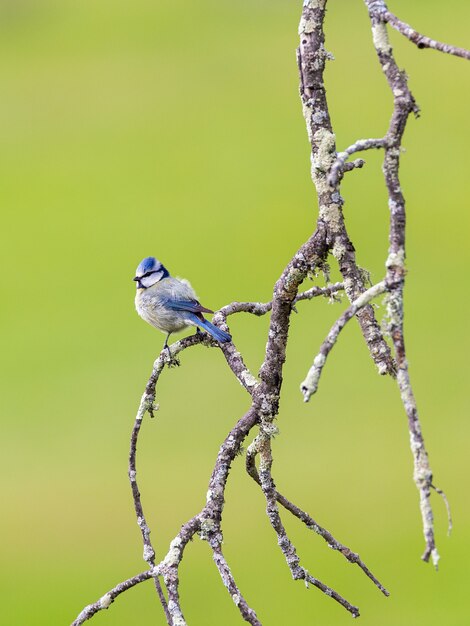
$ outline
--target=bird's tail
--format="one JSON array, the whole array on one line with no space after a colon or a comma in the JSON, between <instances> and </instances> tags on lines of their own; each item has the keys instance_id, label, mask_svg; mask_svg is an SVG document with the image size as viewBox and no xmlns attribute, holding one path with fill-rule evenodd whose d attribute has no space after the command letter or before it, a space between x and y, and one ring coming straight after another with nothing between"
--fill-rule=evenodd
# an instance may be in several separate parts
<instances>
[{"instance_id":1,"label":"bird's tail","mask_svg":"<svg viewBox=\"0 0 470 626\"><path fill-rule=\"evenodd\" d=\"M232 339L230 334L217 327L213 324L204 318L202 320L197 318L197 325L207 331L213 338L222 343L231 341Z\"/></svg>"}]
</instances>

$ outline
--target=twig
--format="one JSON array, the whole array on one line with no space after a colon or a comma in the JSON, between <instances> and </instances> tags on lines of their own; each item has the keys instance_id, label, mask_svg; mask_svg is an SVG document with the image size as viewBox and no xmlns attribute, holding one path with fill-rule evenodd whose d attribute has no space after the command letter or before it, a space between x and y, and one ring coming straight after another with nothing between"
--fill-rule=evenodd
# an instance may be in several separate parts
<instances>
[{"instance_id":1,"label":"twig","mask_svg":"<svg viewBox=\"0 0 470 626\"><path fill-rule=\"evenodd\" d=\"M331 548L339 552L351 563L357 564L363 571L380 590L384 595L389 596L389 592L372 573L362 560L359 555L340 542L326 529L320 525L307 513L302 510L281 494L276 489L275 496L277 501L294 516L304 523L306 527L322 537ZM247 450L246 457L246 469L248 474L252 477L255 482L261 486L261 483L255 461L259 450L259 442L260 438L258 435L250 445Z\"/></svg>"},{"instance_id":2,"label":"twig","mask_svg":"<svg viewBox=\"0 0 470 626\"><path fill-rule=\"evenodd\" d=\"M154 576L163 575L164 580L168 593L168 610L170 614L173 626L186 626L186 624L181 607L179 595L179 567L182 560L186 546L200 528L200 521L197 515L184 524L180 531L170 544L168 553L164 559L159 564L154 567L152 572Z\"/></svg>"},{"instance_id":3,"label":"twig","mask_svg":"<svg viewBox=\"0 0 470 626\"><path fill-rule=\"evenodd\" d=\"M215 536L214 540L210 541L213 552L213 558L218 570L224 585L227 589L234 603L237 607L243 619L253 626L261 626L261 623L258 619L254 610L250 608L241 593L235 581L231 571L222 552L220 540Z\"/></svg>"},{"instance_id":4,"label":"twig","mask_svg":"<svg viewBox=\"0 0 470 626\"><path fill-rule=\"evenodd\" d=\"M344 172L355 167L363 167L364 161L359 160L360 164L349 164L345 162L352 154L371 149L379 149L384 147L385 143L384 137L379 139L362 139L357 141L346 149L345 151L338 153L334 162L331 167L328 179L330 186L334 188L340 183ZM347 167L352 165L354 167Z\"/></svg>"},{"instance_id":5,"label":"twig","mask_svg":"<svg viewBox=\"0 0 470 626\"><path fill-rule=\"evenodd\" d=\"M452 519L450 505L446 495L444 491L432 484L431 483L431 488L435 490L442 498L444 502L446 508L448 520L448 535L449 537L453 528L453 524Z\"/></svg>"},{"instance_id":6,"label":"twig","mask_svg":"<svg viewBox=\"0 0 470 626\"><path fill-rule=\"evenodd\" d=\"M79 626L92 617L101 610L108 609L111 604L113 603L117 596L140 583L152 578L152 571L146 571L120 583L111 589L106 593L96 602L85 607L71 624L71 626Z\"/></svg>"},{"instance_id":7,"label":"twig","mask_svg":"<svg viewBox=\"0 0 470 626\"><path fill-rule=\"evenodd\" d=\"M428 48L433 49L452 55L470 60L470 50L443 43L423 35L389 11L386 10L381 13L383 19L388 23L396 30L402 34L419 48L422 49Z\"/></svg>"},{"instance_id":8,"label":"twig","mask_svg":"<svg viewBox=\"0 0 470 626\"><path fill-rule=\"evenodd\" d=\"M360 295L348 308L335 323L322 344L305 379L301 384L300 388L305 400L303 401L308 402L313 394L317 391L320 377L327 358L331 350L335 344L341 331L349 320L355 316L357 312L378 296L384 293L386 289L386 285L385 281L381 281Z\"/></svg>"},{"instance_id":9,"label":"twig","mask_svg":"<svg viewBox=\"0 0 470 626\"><path fill-rule=\"evenodd\" d=\"M248 313L257 316L262 316L272 310L272 300L266 303L250 302L239 302L235 301L225 306L216 314L215 319L223 318L224 319L230 315L242 312ZM344 285L341 281L324 287L314 286L307 290L298 294L294 299L294 304L300 301L307 300L320 296L329 297L338 292L344 290Z\"/></svg>"},{"instance_id":10,"label":"twig","mask_svg":"<svg viewBox=\"0 0 470 626\"><path fill-rule=\"evenodd\" d=\"M271 469L273 460L270 440L271 434L269 430L270 423L268 422L268 432L263 431L262 425L258 443L258 449L260 456L260 463L259 478L261 486L266 498L266 511L272 527L276 533L278 544L285 558L294 580L304 580L308 588L308 583L312 584L326 595L332 598L355 617L359 617L359 609L350 603L337 592L314 577L301 565L295 547L289 538L282 523L277 505L277 493L271 473Z\"/></svg>"},{"instance_id":11,"label":"twig","mask_svg":"<svg viewBox=\"0 0 470 626\"><path fill-rule=\"evenodd\" d=\"M160 375L165 365L167 357L165 349L155 361L152 372L148 381L137 412L131 436L128 472L138 525L141 531L144 549L143 558L152 569L155 565L155 552L150 537L150 529L146 520L143 509L137 481L136 455L138 438L144 416L147 410L153 418L154 412L159 407L155 405L155 388ZM186 348L196 345L202 341L202 335L194 335L178 342L170 347L171 358L174 359L177 354ZM169 609L159 579L155 575L154 580L155 587L169 626L173 625Z\"/></svg>"},{"instance_id":12,"label":"twig","mask_svg":"<svg viewBox=\"0 0 470 626\"><path fill-rule=\"evenodd\" d=\"M294 304L300 301L309 300L315 297L319 296L330 297L334 296L334 294L344 290L344 283L338 282L328 286L324 288L317 287L315 286L298 294L294 300Z\"/></svg>"}]
</instances>

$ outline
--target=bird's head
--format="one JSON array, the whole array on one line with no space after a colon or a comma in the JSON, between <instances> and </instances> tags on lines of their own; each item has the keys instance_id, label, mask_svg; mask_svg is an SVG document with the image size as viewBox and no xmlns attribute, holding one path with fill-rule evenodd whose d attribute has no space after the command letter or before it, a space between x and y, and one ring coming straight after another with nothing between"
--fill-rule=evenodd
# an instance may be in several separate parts
<instances>
[{"instance_id":1,"label":"bird's head","mask_svg":"<svg viewBox=\"0 0 470 626\"><path fill-rule=\"evenodd\" d=\"M133 279L137 284L137 288L147 289L159 281L169 276L169 273L163 265L154 257L146 257L141 262L137 268L135 277Z\"/></svg>"}]
</instances>

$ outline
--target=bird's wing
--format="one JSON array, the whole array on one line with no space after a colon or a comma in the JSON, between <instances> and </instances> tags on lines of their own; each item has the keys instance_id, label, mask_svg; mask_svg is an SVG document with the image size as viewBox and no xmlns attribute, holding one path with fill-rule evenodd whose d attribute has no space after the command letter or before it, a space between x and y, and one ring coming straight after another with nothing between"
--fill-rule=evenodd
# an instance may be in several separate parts
<instances>
[{"instance_id":1,"label":"bird's wing","mask_svg":"<svg viewBox=\"0 0 470 626\"><path fill-rule=\"evenodd\" d=\"M213 313L213 311L203 306L196 300L180 300L169 298L165 298L164 304L169 308L176 311L184 311L196 313L201 313L205 312L209 313Z\"/></svg>"}]
</instances>

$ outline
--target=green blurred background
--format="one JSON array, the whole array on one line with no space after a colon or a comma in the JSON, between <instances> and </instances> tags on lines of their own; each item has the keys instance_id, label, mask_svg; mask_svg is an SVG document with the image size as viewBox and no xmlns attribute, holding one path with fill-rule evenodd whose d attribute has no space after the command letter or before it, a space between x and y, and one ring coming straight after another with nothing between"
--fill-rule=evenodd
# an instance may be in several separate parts
<instances>
[{"instance_id":1,"label":"green blurred background","mask_svg":"<svg viewBox=\"0 0 470 626\"><path fill-rule=\"evenodd\" d=\"M274 282L294 252L313 230L317 208L309 173L309 149L299 101L295 51L301 2L275 0L172 2L168 0L3 0L0 6L0 173L2 294L2 513L1 624L65 625L113 585L145 568L126 472L129 436L139 399L164 336L139 320L134 310L133 270L144 255L157 255L174 274L189 277L205 305L215 308L235 299L268 301ZM307 569L361 607L363 625L468 625L467 593L470 532L467 377L469 344L466 332L468 244L468 62L429 51L420 51L392 32L394 48L422 110L422 119L409 121L402 164L402 181L408 208L408 263L406 325L411 370L436 483L447 491L456 521L453 536L446 538L446 514L439 497L433 497L441 567L438 573L420 561L423 545L418 497L413 481L406 420L394 382L377 377L356 324L352 322L332 354L317 396L304 406L298 388L323 337L344 306L318 300L300 304L292 322L273 471L279 488L361 555L393 595L386 600L361 573L287 515L283 517ZM219 443L247 406L247 396L231 376L220 353L200 347L183 354L179 369L163 372L158 395L161 409L154 421L145 418L138 457L142 495L159 557L182 523L201 509ZM238 459L230 476L224 520L226 555L243 593L266 626L293 624L347 625L352 618L329 598L292 581L266 517L263 498ZM327 20L327 47L337 57L326 73L329 102L339 149L360 137L381 136L391 113L391 100L373 51L366 11L361 1L331 0ZM365 169L348 175L343 185L346 218L361 264L380 280L387 248L387 209L378 153L367 153ZM181 592L188 623L196 625L240 624L239 614L220 581L206 544L197 539L187 550L181 569ZM390 8L427 34L458 45L468 45L469 4L459 0L395 1ZM150 582L122 595L110 609L93 618L101 625L165 624ZM230 320L233 337L255 373L263 357L268 319L239 316Z\"/></svg>"}]
</instances>

